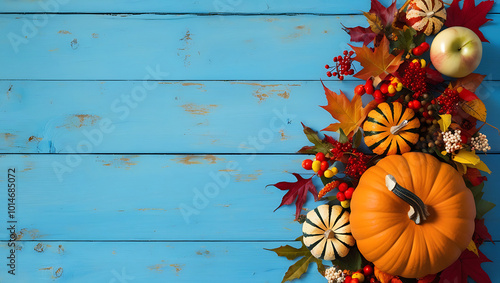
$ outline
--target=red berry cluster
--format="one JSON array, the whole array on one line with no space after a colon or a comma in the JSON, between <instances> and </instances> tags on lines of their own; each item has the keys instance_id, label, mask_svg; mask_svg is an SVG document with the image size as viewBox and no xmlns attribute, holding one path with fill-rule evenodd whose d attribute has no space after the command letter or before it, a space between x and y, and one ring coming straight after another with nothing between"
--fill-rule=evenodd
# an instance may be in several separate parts
<instances>
[{"instance_id":1,"label":"red berry cluster","mask_svg":"<svg viewBox=\"0 0 500 283\"><path fill-rule=\"evenodd\" d=\"M440 107L439 113L443 114L447 114L456 115L457 113L458 108L458 104L460 100L459 94L456 90L448 88L443 92L444 93L437 98L438 104Z\"/></svg>"},{"instance_id":2,"label":"red berry cluster","mask_svg":"<svg viewBox=\"0 0 500 283\"><path fill-rule=\"evenodd\" d=\"M427 42L423 42L418 46L412 49L412 51L413 55L417 56L421 56L422 55L429 50L430 46Z\"/></svg>"},{"instance_id":3,"label":"red berry cluster","mask_svg":"<svg viewBox=\"0 0 500 283\"><path fill-rule=\"evenodd\" d=\"M341 201L350 200L352 197L354 190L354 188L353 187L349 187L347 183L341 183L338 188L339 190L339 191L336 196L337 200Z\"/></svg>"},{"instance_id":4,"label":"red berry cluster","mask_svg":"<svg viewBox=\"0 0 500 283\"><path fill-rule=\"evenodd\" d=\"M352 143L350 142L345 143L341 143L335 140L332 143L334 147L331 151L332 155L333 155L333 159L337 160L341 160L342 156L343 158L344 153L348 153L352 151Z\"/></svg>"},{"instance_id":5,"label":"red berry cluster","mask_svg":"<svg viewBox=\"0 0 500 283\"><path fill-rule=\"evenodd\" d=\"M426 78L427 74L426 69L422 67L420 61L416 60L410 62L404 73L403 77L401 80L404 85L415 93L412 97L417 98L422 94L427 93L427 85Z\"/></svg>"},{"instance_id":6,"label":"red berry cluster","mask_svg":"<svg viewBox=\"0 0 500 283\"><path fill-rule=\"evenodd\" d=\"M328 69L327 73L326 73L328 77L336 76L339 80L343 80L345 76L354 74L354 70L351 68L353 59L354 52L345 50L343 53L343 57L340 55L336 57L332 58L335 64L335 66L325 65L325 68Z\"/></svg>"},{"instance_id":7,"label":"red berry cluster","mask_svg":"<svg viewBox=\"0 0 500 283\"><path fill-rule=\"evenodd\" d=\"M363 153L358 151L357 149L353 149L352 154L349 158L344 173L352 178L359 179L363 173L367 170L367 163L370 159L371 157Z\"/></svg>"}]
</instances>

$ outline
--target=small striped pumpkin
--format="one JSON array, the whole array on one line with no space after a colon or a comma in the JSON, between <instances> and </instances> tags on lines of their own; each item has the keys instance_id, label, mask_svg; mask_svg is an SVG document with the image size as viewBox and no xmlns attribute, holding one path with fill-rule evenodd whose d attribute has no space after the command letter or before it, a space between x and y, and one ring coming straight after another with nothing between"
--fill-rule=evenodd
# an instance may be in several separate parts
<instances>
[{"instance_id":1,"label":"small striped pumpkin","mask_svg":"<svg viewBox=\"0 0 500 283\"><path fill-rule=\"evenodd\" d=\"M355 241L351 233L349 218L349 212L339 205L330 205L327 204L319 206L315 209L309 212L303 225L303 240L305 245L311 252L314 257L325 260L332 260L346 256L355 243Z\"/></svg>"},{"instance_id":2,"label":"small striped pumpkin","mask_svg":"<svg viewBox=\"0 0 500 283\"><path fill-rule=\"evenodd\" d=\"M408 6L406 17L408 25L414 28L415 30L424 32L428 36L436 33L440 31L446 19L446 11L442 0L413 0Z\"/></svg>"},{"instance_id":3,"label":"small striped pumpkin","mask_svg":"<svg viewBox=\"0 0 500 283\"><path fill-rule=\"evenodd\" d=\"M410 151L412 146L419 140L419 132L420 122L412 109L404 107L401 103L397 102L389 103L385 102L380 104L374 109L370 111L363 127L365 137L364 140L367 146L375 153L379 155L386 155L401 154Z\"/></svg>"}]
</instances>

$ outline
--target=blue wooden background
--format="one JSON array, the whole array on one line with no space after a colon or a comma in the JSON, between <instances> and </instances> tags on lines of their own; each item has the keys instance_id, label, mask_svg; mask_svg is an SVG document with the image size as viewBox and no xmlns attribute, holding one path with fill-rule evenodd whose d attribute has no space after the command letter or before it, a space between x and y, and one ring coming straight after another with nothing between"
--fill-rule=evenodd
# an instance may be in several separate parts
<instances>
[{"instance_id":1,"label":"blue wooden background","mask_svg":"<svg viewBox=\"0 0 500 283\"><path fill-rule=\"evenodd\" d=\"M299 165L304 157L293 153L307 143L300 122L320 130L331 122L330 115L317 106L326 104L319 78L332 90L342 89L350 96L357 81L336 82L325 77L323 66L347 47L348 37L340 26L366 25L360 10L369 10L369 1L227 0L192 1L156 0L50 0L28 1L0 0L0 173L0 246L0 282L280 282L291 262L263 249L289 244L301 233L301 226L293 221L295 207L284 207L274 213L283 193L267 184L293 179L289 172L305 173ZM477 71L488 76L478 93L488 106L489 122L500 126L499 55L499 6L495 5L489 17L495 20L481 28L491 43L483 44L485 58ZM16 168L16 276L8 275L7 172L9 168ZM487 199L500 204L498 185L500 181L500 137L495 130L485 127L493 152L482 158L496 174L489 176L485 191ZM494 282L500 282L499 246L487 243L481 248L494 263L483 264ZM500 211L496 209L487 215L486 222L495 241L500 241ZM325 282L314 269L300 282ZM311 209L316 205L311 201L306 206Z\"/></svg>"}]
</instances>

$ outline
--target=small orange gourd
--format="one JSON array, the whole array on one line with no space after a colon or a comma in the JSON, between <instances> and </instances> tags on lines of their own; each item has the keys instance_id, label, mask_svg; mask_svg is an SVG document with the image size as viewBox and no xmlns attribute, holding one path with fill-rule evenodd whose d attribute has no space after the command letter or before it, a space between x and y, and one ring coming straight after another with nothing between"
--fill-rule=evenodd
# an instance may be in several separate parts
<instances>
[{"instance_id":1,"label":"small orange gourd","mask_svg":"<svg viewBox=\"0 0 500 283\"><path fill-rule=\"evenodd\" d=\"M386 157L370 168L363 174L351 200L352 211L350 217L352 234L356 240L359 250L367 260L371 261L381 270L390 274L411 278L419 278L442 271L456 260L471 241L474 229L475 205L472 193L466 186L460 174L451 166L438 160L429 154L411 152L401 155L392 155Z\"/></svg>"},{"instance_id":2,"label":"small orange gourd","mask_svg":"<svg viewBox=\"0 0 500 283\"><path fill-rule=\"evenodd\" d=\"M407 23L409 26L413 27L416 31L420 31L424 33L429 36L430 35L435 34L440 31L443 25L447 18L446 11L444 4L442 0L412 0L408 6L406 15Z\"/></svg>"},{"instance_id":3,"label":"small orange gourd","mask_svg":"<svg viewBox=\"0 0 500 283\"><path fill-rule=\"evenodd\" d=\"M367 146L375 153L379 155L384 155L401 154L410 151L412 146L419 140L420 122L413 110L405 107L399 102L389 103L385 102L380 104L374 109L369 112L367 119L363 125L363 129L365 136L364 140Z\"/></svg>"}]
</instances>

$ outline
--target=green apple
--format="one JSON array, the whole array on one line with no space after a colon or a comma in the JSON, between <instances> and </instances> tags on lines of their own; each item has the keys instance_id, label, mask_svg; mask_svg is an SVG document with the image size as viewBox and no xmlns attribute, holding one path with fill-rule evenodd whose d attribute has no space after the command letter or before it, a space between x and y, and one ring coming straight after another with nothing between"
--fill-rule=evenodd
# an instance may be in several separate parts
<instances>
[{"instance_id":1,"label":"green apple","mask_svg":"<svg viewBox=\"0 0 500 283\"><path fill-rule=\"evenodd\" d=\"M430 58L435 68L441 73L447 76L457 78L465 77L474 71L480 63L482 56L482 43L478 36L471 29L456 26L448 28L440 32L433 40L430 51Z\"/></svg>"}]
</instances>

